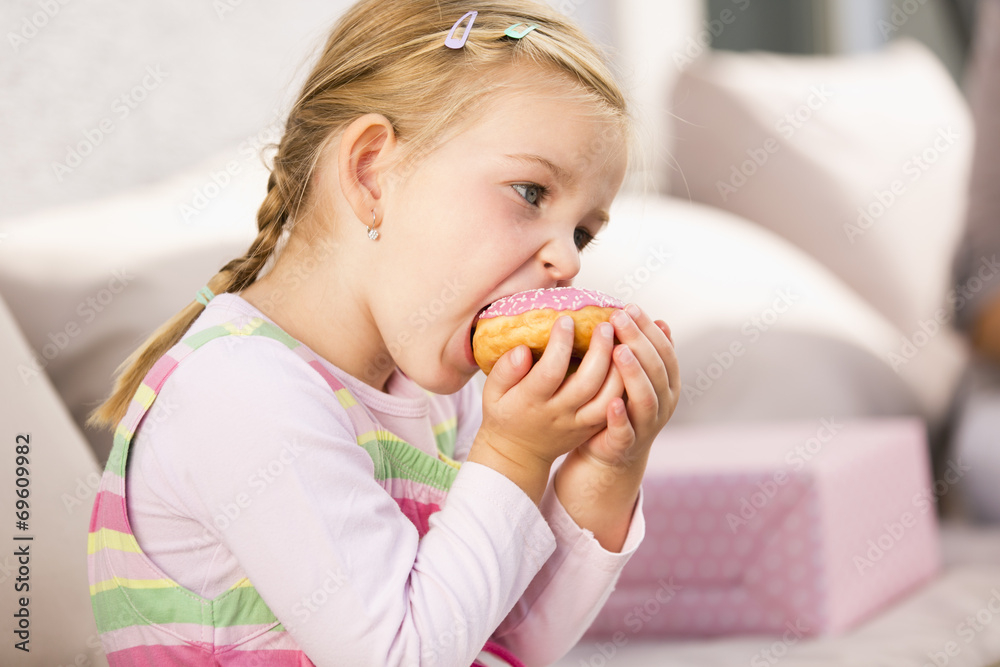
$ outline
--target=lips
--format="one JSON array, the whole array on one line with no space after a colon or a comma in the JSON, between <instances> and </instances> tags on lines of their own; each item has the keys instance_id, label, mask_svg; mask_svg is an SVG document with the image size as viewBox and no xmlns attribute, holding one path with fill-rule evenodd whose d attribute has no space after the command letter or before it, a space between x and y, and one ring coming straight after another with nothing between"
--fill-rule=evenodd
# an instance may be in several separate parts
<instances>
[{"instance_id":1,"label":"lips","mask_svg":"<svg viewBox=\"0 0 1000 667\"><path fill-rule=\"evenodd\" d=\"M470 328L470 335L469 333L470 345L474 336L476 328L477 323L483 313L488 309L491 304L487 304L478 311L472 320Z\"/></svg>"},{"instance_id":2,"label":"lips","mask_svg":"<svg viewBox=\"0 0 1000 667\"><path fill-rule=\"evenodd\" d=\"M475 360L473 349L473 341L477 323L481 314L490 306L488 305L481 308L472 319L469 330L467 350L466 353L468 361L474 366L478 366Z\"/></svg>"}]
</instances>

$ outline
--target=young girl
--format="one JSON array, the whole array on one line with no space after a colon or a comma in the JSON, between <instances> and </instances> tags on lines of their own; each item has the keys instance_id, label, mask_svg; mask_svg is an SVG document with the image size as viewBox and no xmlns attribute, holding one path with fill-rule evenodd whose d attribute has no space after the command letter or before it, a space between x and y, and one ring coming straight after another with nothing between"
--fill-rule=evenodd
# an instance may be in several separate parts
<instances>
[{"instance_id":1,"label":"young girl","mask_svg":"<svg viewBox=\"0 0 1000 667\"><path fill-rule=\"evenodd\" d=\"M596 614L643 535L640 483L651 442L675 409L680 387L669 328L632 306L598 328L579 370L565 379L573 333L570 317L561 318L541 359L534 363L523 345L502 357L477 395L469 332L479 311L499 298L521 290L568 285L580 268L580 252L601 229L626 171L629 126L624 100L593 46L578 29L547 7L527 1L363 0L337 23L287 122L258 218L259 233L246 255L227 264L187 306L126 360L113 394L91 420L118 427L91 521L89 575L97 624L110 665L468 665L484 650L512 664L551 664L574 645Z\"/></svg>"}]
</instances>

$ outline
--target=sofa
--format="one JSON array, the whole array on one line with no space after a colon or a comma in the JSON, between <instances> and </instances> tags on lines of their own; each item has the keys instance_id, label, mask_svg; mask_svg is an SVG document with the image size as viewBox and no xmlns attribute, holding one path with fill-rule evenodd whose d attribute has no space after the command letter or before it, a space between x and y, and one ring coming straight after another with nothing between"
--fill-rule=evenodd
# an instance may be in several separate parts
<instances>
[{"instance_id":1,"label":"sofa","mask_svg":"<svg viewBox=\"0 0 1000 667\"><path fill-rule=\"evenodd\" d=\"M686 392L665 431L689 426L789 420L914 417L925 423L930 457L946 466L951 421L971 352L938 309L948 302L950 255L960 236L973 129L961 94L928 50L914 43L900 43L861 57L822 58L701 52L690 62L669 59L666 66L647 67L633 42L620 50L634 66L624 76L660 77L633 90L642 113L657 116L646 130L664 148L652 151L612 209L610 229L585 256L577 282L636 302L671 325ZM255 234L254 215L267 181L259 150L277 138L278 114L265 104L242 116L235 136L195 127L178 142L205 144L192 163L157 135L173 118L188 119L182 101L196 98L197 86L181 92L157 81L198 81L196 68L118 65L123 93L145 86L151 102L115 125L58 187L53 206L12 193L15 213L0 218L0 397L4 438L11 452L19 435L30 439L30 468L31 600L25 606L10 592L19 574L12 548L0 560L0 612L10 618L26 606L30 611L30 654L4 642L0 663L16 665L106 665L90 612L85 559L89 513L111 436L83 427L85 417L107 393L115 366L151 331L186 303L223 263L243 252ZM925 664L955 642L949 664L988 665L1000 662L1000 623L986 623L966 642L957 625L987 606L1000 585L1000 528L973 525L964 518L960 488L942 497L942 574L848 633L785 645L783 665ZM187 20L215 21L212 37L258 37L279 12L229 2L210 9L187 6L137 18L138 9L121 4L122 16L98 15L68 4L18 52L19 63L31 65L76 21L138 23L121 43L137 41L159 21L178 32L209 30ZM707 640L635 640L607 655L606 642L586 638L559 665L751 664L775 639L742 636ZM45 162L46 176L25 181L25 190L42 191L38 178L57 179L52 163L67 164L109 107L105 95ZM337 9L300 2L299 32L315 40ZM686 20L654 49L679 49L700 29L691 3L683 3ZM2 464L5 489L18 488L16 459L7 455ZM284 57L281 77L300 67L300 51ZM232 89L263 87L244 71ZM744 341L745 355L725 358L732 341ZM134 178L120 170L141 170L159 158L158 168ZM30 101L33 86L19 83L15 88ZM134 143L162 156L121 149ZM621 3L619 11L640 11L642 3ZM89 199L81 195L86 183L97 183Z\"/></svg>"}]
</instances>

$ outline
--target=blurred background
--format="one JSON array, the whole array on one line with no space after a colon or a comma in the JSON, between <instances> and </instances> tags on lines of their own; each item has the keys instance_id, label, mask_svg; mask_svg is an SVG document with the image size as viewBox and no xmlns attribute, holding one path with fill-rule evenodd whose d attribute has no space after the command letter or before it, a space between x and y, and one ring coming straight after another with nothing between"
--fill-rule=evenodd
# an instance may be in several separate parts
<instances>
[{"instance_id":1,"label":"blurred background","mask_svg":"<svg viewBox=\"0 0 1000 667\"><path fill-rule=\"evenodd\" d=\"M1000 264L988 260L955 268L955 256L979 257L971 244L963 250L975 140L971 54L995 45L1000 31L977 31L986 7L1000 26L1000 0L659 0L548 0L580 23L604 48L633 105L641 148L607 231L585 259L577 284L603 289L661 316L672 326L686 392L666 429L727 423L850 420L915 419L936 480L959 465L962 480L933 493L948 519L941 576L844 639L830 638L793 647L783 665L871 664L873 654L901 664L922 664L955 637L955 626L987 602L982 593L1000 588L1000 464L997 427L1000 417L1000 365L982 359L969 343L969 328L989 296L1000 294ZM112 435L83 427L87 415L108 394L115 367L158 326L178 311L223 264L244 252L256 233L255 213L266 189L265 147L280 139L285 114L346 0L181 0L170 2L0 0L0 305L0 445L28 430L39 444L33 461L37 643L30 658L0 645L0 664L105 664L89 607L84 557L90 509ZM628 665L669 664L746 665L769 642L746 638L645 650L635 641ZM1000 665L1000 623L992 623L951 664ZM0 617L13 612L11 557L0 558ZM562 665L598 664L592 647L581 647ZM13 468L6 459L0 489L13 488ZM883 505L872 501L871 521L880 522Z\"/></svg>"},{"instance_id":2,"label":"blurred background","mask_svg":"<svg viewBox=\"0 0 1000 667\"><path fill-rule=\"evenodd\" d=\"M82 3L65 0L2 0L0 17L6 44L0 63L0 146L0 222L41 208L95 198L164 177L248 138L272 139L259 133L282 117L326 31L346 3L303 0L264 4L238 0L176 2L160 8L119 0ZM698 54L705 48L802 54L845 54L873 51L896 39L911 37L927 45L957 81L961 79L975 16L974 0L719 0L673 0L657 3L640 0L551 0L551 4L574 17L611 50L651 127L652 141L665 136L671 86L679 68L673 54ZM101 140L77 167L59 170L88 132ZM120 99L145 79L155 86L135 99ZM666 162L660 152L656 188L664 187ZM727 10L739 18L723 25L718 17ZM99 130L104 118L114 125L109 132ZM903 13L893 24L893 6ZM148 80L149 67L161 74Z\"/></svg>"}]
</instances>

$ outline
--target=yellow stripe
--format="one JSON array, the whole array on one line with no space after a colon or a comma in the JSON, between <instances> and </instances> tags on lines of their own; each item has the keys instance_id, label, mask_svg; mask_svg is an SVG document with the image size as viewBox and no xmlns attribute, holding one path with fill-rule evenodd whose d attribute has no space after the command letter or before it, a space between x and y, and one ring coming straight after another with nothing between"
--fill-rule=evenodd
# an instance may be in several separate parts
<instances>
[{"instance_id":1,"label":"yellow stripe","mask_svg":"<svg viewBox=\"0 0 1000 667\"><path fill-rule=\"evenodd\" d=\"M135 553L142 553L133 535L106 528L102 528L88 534L88 554L93 554L105 548L113 549L119 551Z\"/></svg>"},{"instance_id":2,"label":"yellow stripe","mask_svg":"<svg viewBox=\"0 0 1000 667\"><path fill-rule=\"evenodd\" d=\"M234 324L230 322L227 322L222 325L225 329L225 330L234 335L246 336L253 335L251 334L265 322L262 318L254 318L249 321L249 323L240 328L236 328Z\"/></svg>"},{"instance_id":3,"label":"yellow stripe","mask_svg":"<svg viewBox=\"0 0 1000 667\"><path fill-rule=\"evenodd\" d=\"M135 579L129 579L115 576L110 579L99 582L90 586L90 594L93 595L120 587L135 589L176 588L177 584L169 579L151 579L147 580Z\"/></svg>"},{"instance_id":4,"label":"yellow stripe","mask_svg":"<svg viewBox=\"0 0 1000 667\"><path fill-rule=\"evenodd\" d=\"M390 432L385 430L374 430L363 433L356 438L359 445L364 445L373 441L386 443L391 442L405 443L406 442Z\"/></svg>"},{"instance_id":5,"label":"yellow stripe","mask_svg":"<svg viewBox=\"0 0 1000 667\"><path fill-rule=\"evenodd\" d=\"M157 395L147 384L141 384L134 396L133 400L137 401L144 409L148 409Z\"/></svg>"},{"instance_id":6,"label":"yellow stripe","mask_svg":"<svg viewBox=\"0 0 1000 667\"><path fill-rule=\"evenodd\" d=\"M335 395L343 408L349 408L357 404L353 396L348 389L344 388L335 391Z\"/></svg>"},{"instance_id":7,"label":"yellow stripe","mask_svg":"<svg viewBox=\"0 0 1000 667\"><path fill-rule=\"evenodd\" d=\"M124 420L121 420L118 425L115 432L115 439L128 440L134 432L128 430L124 423Z\"/></svg>"},{"instance_id":8,"label":"yellow stripe","mask_svg":"<svg viewBox=\"0 0 1000 667\"><path fill-rule=\"evenodd\" d=\"M450 466L456 469L460 469L461 464L444 454L438 451L438 458L445 463Z\"/></svg>"},{"instance_id":9,"label":"yellow stripe","mask_svg":"<svg viewBox=\"0 0 1000 667\"><path fill-rule=\"evenodd\" d=\"M228 590L239 588L253 588L253 585L247 577L243 577L232 585Z\"/></svg>"},{"instance_id":10,"label":"yellow stripe","mask_svg":"<svg viewBox=\"0 0 1000 667\"><path fill-rule=\"evenodd\" d=\"M433 427L433 432L435 436L440 435L440 434L456 427L457 423L457 417L453 417Z\"/></svg>"}]
</instances>

